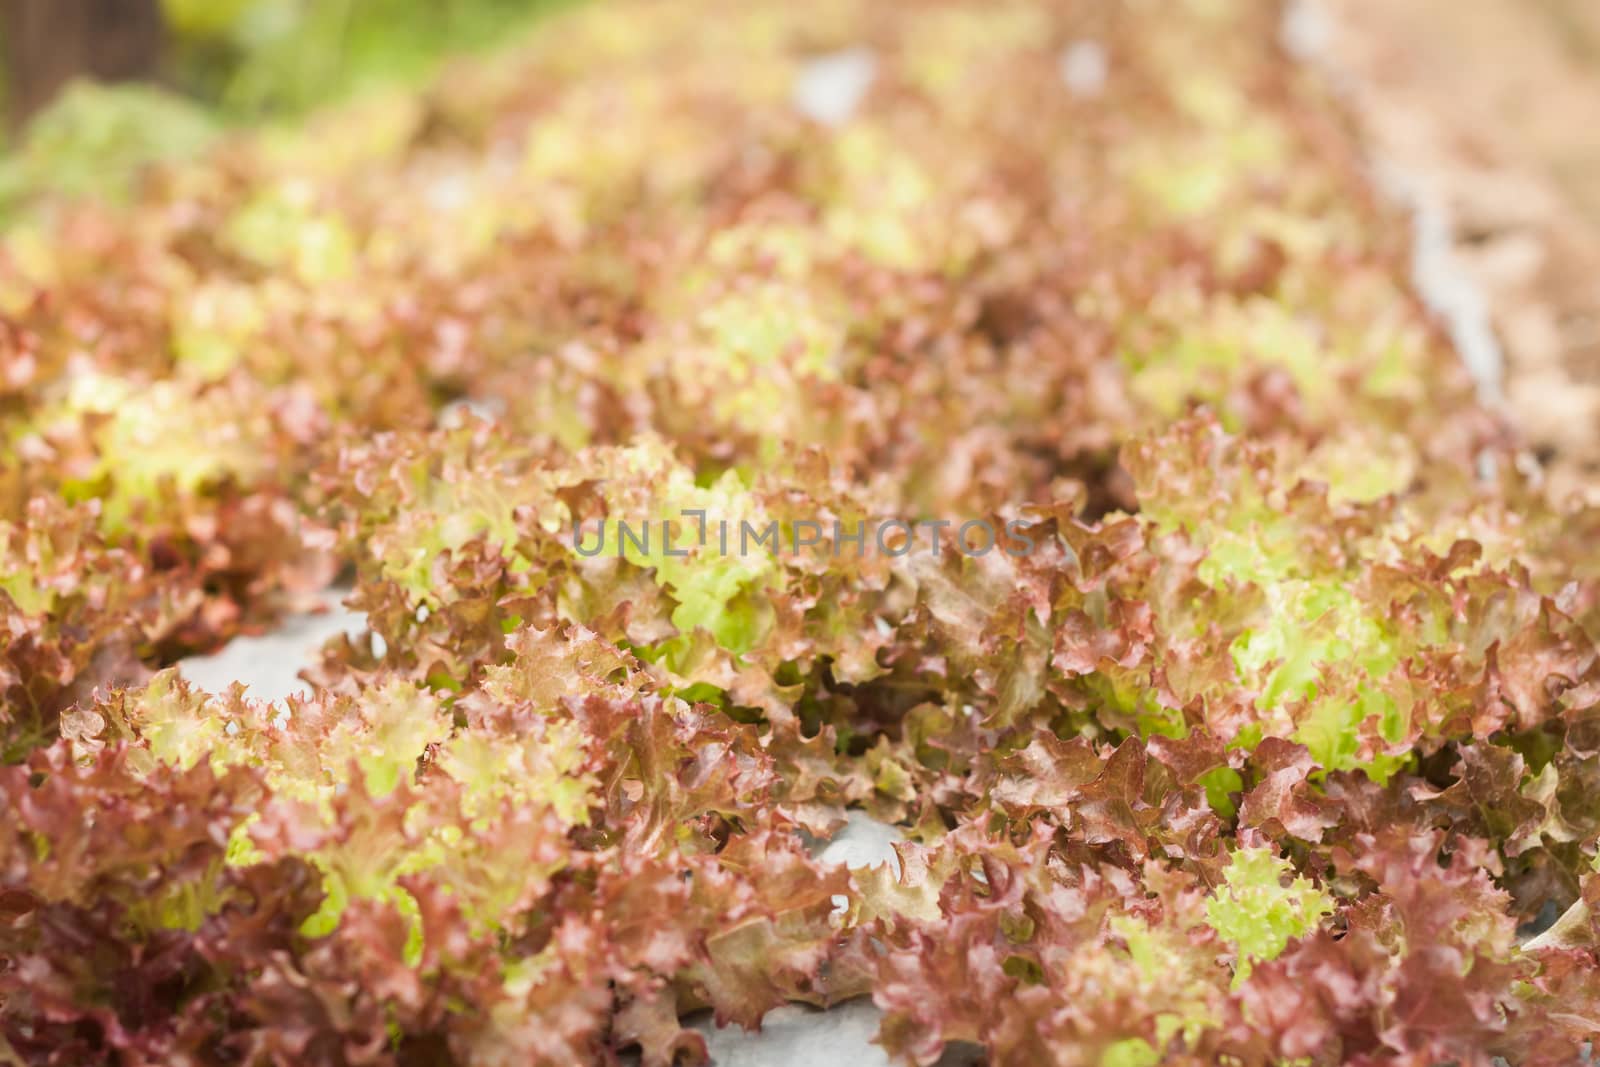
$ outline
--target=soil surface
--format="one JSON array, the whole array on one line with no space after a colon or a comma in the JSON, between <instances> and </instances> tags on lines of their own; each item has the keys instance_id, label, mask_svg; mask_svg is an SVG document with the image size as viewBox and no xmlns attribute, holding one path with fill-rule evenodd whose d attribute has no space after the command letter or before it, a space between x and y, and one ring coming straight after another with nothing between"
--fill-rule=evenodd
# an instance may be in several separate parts
<instances>
[{"instance_id":1,"label":"soil surface","mask_svg":"<svg viewBox=\"0 0 1600 1067\"><path fill-rule=\"evenodd\" d=\"M1460 255L1491 301L1495 330L1506 353L1505 403L1533 451L1546 464L1554 491L1600 497L1600 3L1582 0L1321 0L1330 22L1328 44L1336 65L1350 75L1352 102L1380 156L1421 180L1449 211Z\"/></svg>"}]
</instances>

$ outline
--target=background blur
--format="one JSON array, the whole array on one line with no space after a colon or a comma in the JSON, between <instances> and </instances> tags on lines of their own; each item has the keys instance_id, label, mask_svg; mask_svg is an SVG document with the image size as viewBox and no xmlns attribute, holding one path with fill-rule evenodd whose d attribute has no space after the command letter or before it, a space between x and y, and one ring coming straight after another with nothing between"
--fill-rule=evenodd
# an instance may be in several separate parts
<instances>
[{"instance_id":1,"label":"background blur","mask_svg":"<svg viewBox=\"0 0 1600 1067\"><path fill-rule=\"evenodd\" d=\"M114 192L118 181L140 163L194 153L231 126L286 119L368 88L426 78L445 55L487 47L570 0L0 0L5 128L0 135L0 216L44 182L59 192Z\"/></svg>"},{"instance_id":2,"label":"background blur","mask_svg":"<svg viewBox=\"0 0 1600 1067\"><path fill-rule=\"evenodd\" d=\"M369 81L422 74L440 53L485 45L527 16L556 5L550 0L4 0L8 109L14 123L40 109L76 74L115 80L151 78L235 117L306 108Z\"/></svg>"},{"instance_id":3,"label":"background blur","mask_svg":"<svg viewBox=\"0 0 1600 1067\"><path fill-rule=\"evenodd\" d=\"M1379 164L1393 164L1426 187L1426 197L1447 211L1452 235L1489 302L1512 368L1509 399L1538 451L1564 457L1555 478L1574 488L1600 479L1600 262L1600 0L1283 0L1314 14L1316 50L1330 62ZM0 229L41 193L119 198L145 163L197 154L232 128L294 121L309 110L379 86L421 82L449 55L494 46L558 9L584 0L0 0Z\"/></svg>"}]
</instances>

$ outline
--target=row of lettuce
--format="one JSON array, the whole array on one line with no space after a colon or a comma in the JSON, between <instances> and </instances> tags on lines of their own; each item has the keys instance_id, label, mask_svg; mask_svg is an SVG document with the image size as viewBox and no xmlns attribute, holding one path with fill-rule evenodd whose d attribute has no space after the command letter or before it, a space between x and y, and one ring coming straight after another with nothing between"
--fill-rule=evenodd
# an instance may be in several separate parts
<instances>
[{"instance_id":1,"label":"row of lettuce","mask_svg":"<svg viewBox=\"0 0 1600 1067\"><path fill-rule=\"evenodd\" d=\"M1543 499L1536 470L1476 393L1406 282L1407 234L1369 188L1358 148L1326 92L1276 52L1274 3L783 4L697 1L603 5L563 17L514 51L453 67L427 90L369 98L285 132L230 139L200 161L145 172L133 203L46 202L6 236L0 271L0 500L0 792L0 1050L25 1063L508 1064L704 1060L689 1012L753 1027L771 1007L873 996L891 1053L923 1065L967 1041L997 1064L1571 1062L1593 1019L1600 974L1584 930L1595 879L1600 515ZM277 704L193 689L168 666L301 607L343 573L370 629L323 649L312 695ZM875 58L871 88L846 121L808 119L792 98L809 61L864 45ZM813 857L853 808L901 827L897 863L848 872ZM912 544L843 534L887 521L948 534ZM1562 939L1523 947L1518 927L1570 906ZM1062 55L1100 54L1104 78L1062 78ZM999 550L964 552L948 535L976 521ZM705 526L780 533L728 549ZM622 524L683 535L627 539Z\"/></svg>"}]
</instances>

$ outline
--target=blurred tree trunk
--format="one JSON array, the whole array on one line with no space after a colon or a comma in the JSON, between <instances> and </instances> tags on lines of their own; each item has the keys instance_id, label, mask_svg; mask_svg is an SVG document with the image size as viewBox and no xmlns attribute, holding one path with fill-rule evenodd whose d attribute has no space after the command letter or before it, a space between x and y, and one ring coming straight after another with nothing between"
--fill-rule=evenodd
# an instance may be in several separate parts
<instances>
[{"instance_id":1,"label":"blurred tree trunk","mask_svg":"<svg viewBox=\"0 0 1600 1067\"><path fill-rule=\"evenodd\" d=\"M49 102L67 81L85 75L107 81L134 79L152 75L160 59L165 32L158 0L2 0L6 71L10 80L9 99L12 123L19 123Z\"/></svg>"}]
</instances>

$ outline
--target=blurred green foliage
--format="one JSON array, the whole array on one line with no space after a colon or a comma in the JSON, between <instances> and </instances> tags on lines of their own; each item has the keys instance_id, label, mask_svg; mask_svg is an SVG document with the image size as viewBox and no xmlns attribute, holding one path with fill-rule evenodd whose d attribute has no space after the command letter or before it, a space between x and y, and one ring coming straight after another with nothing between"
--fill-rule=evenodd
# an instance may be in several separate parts
<instances>
[{"instance_id":1,"label":"blurred green foliage","mask_svg":"<svg viewBox=\"0 0 1600 1067\"><path fill-rule=\"evenodd\" d=\"M231 127L268 121L291 121L308 110L386 84L414 82L427 78L447 55L486 48L516 33L534 18L577 0L162 0L171 39L162 85L74 85L34 120L11 145L0 140L0 226L42 193L120 198L140 168L152 162L194 155Z\"/></svg>"},{"instance_id":2,"label":"blurred green foliage","mask_svg":"<svg viewBox=\"0 0 1600 1067\"><path fill-rule=\"evenodd\" d=\"M141 168L153 161L191 156L208 146L222 127L216 117L201 104L164 89L140 85L106 86L84 81L71 85L54 103L31 122L18 142L0 159L0 224L4 224L38 195L45 192L72 197L85 196L120 197Z\"/></svg>"},{"instance_id":3,"label":"blurred green foliage","mask_svg":"<svg viewBox=\"0 0 1600 1067\"><path fill-rule=\"evenodd\" d=\"M530 18L559 6L569 0L162 0L175 40L175 74L187 90L215 102L223 114L237 120L292 114L379 83L425 78L442 55L489 46Z\"/></svg>"}]
</instances>

